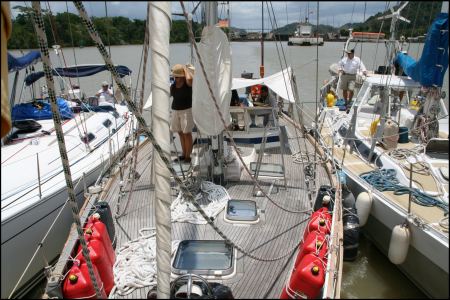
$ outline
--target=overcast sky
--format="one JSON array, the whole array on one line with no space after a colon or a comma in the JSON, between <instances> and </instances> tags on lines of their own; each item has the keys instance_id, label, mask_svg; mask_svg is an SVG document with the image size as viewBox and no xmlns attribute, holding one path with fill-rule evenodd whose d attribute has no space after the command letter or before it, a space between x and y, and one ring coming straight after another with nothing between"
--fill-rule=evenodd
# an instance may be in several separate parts
<instances>
[{"instance_id":1,"label":"overcast sky","mask_svg":"<svg viewBox=\"0 0 450 300\"><path fill-rule=\"evenodd\" d=\"M273 1L264 3L265 28L271 27L266 4L269 6L271 17L273 8L277 26L281 27L289 23L297 22L300 20L304 21L308 8L310 13L309 18L311 23L317 24L317 11L319 11L319 24L330 25L337 27L350 22L362 22L372 15L390 8L399 3L396 1L389 2L355 1L323 1L315 2L311 1L291 2ZM249 30L261 30L261 2L230 1L229 7L231 26ZM123 16L132 19L145 19L147 2L125 2L107 1L107 6L108 16ZM105 5L105 1L101 2L95 1L85 1L84 4L87 11L90 16L95 16L102 17L106 16ZM66 2L70 13L77 13L72 1L64 1L58 2L48 1L53 14L67 11ZM227 18L227 5L219 4L224 2L219 2L218 13L220 18ZM199 1L186 1L185 4L186 9L192 11ZM178 13L182 11L179 1L172 3L172 12ZM31 2L11 1L11 8L17 5L25 6L23 5L31 6ZM200 7L193 18L195 22L200 20ZM42 8L47 8L47 1L41 1ZM14 18L18 12L15 10L11 10ZM174 17L174 19L179 19L179 17Z\"/></svg>"}]
</instances>

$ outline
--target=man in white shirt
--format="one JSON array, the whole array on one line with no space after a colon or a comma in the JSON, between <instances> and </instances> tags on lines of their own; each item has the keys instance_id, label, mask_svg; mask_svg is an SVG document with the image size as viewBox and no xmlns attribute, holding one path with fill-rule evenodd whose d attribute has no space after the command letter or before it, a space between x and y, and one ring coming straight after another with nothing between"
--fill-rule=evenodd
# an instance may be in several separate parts
<instances>
[{"instance_id":1,"label":"man in white shirt","mask_svg":"<svg viewBox=\"0 0 450 300\"><path fill-rule=\"evenodd\" d=\"M96 94L97 97L99 97L99 102L104 101L111 103L114 103L114 98L113 93L111 89L109 89L109 85L107 81L104 81L102 84L102 89L99 90Z\"/></svg>"},{"instance_id":2,"label":"man in white shirt","mask_svg":"<svg viewBox=\"0 0 450 300\"><path fill-rule=\"evenodd\" d=\"M339 62L339 75L341 76L340 80L340 84L339 88L343 90L343 99L344 97L347 112L349 111L349 107L347 107L351 101L353 96L354 90L355 85L356 75L359 70L363 72L364 75L367 75L367 71L363 63L359 57L354 56L354 49L346 50L347 56L342 58Z\"/></svg>"}]
</instances>

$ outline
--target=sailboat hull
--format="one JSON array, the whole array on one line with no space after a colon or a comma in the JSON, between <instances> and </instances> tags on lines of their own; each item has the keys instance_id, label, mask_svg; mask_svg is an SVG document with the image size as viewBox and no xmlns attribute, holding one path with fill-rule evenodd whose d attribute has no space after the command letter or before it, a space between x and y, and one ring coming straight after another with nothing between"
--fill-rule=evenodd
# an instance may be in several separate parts
<instances>
[{"instance_id":1,"label":"sailboat hull","mask_svg":"<svg viewBox=\"0 0 450 300\"><path fill-rule=\"evenodd\" d=\"M13 289L32 257L38 245L42 240L61 209L68 198L67 187L62 187L54 193L43 198L35 205L11 218L3 222L1 232L2 240L1 251L1 294L2 298L7 298ZM46 266L54 261L60 254L68 235L73 220L70 203L68 203L59 217L57 223L50 232L38 253L26 272L24 277L18 287L16 296L22 296L26 293L43 278L44 274L43 270ZM92 185L96 180L100 174L106 162L99 164L89 172L84 174L87 186ZM82 184L76 188L75 193L79 209L84 201L84 189ZM78 180L74 177L74 181Z\"/></svg>"},{"instance_id":2,"label":"sailboat hull","mask_svg":"<svg viewBox=\"0 0 450 300\"><path fill-rule=\"evenodd\" d=\"M425 230L421 228L421 224L414 224L417 222L408 222L411 234L410 245L408 251L406 261L397 267L414 283L414 284L430 297L435 298L448 298L449 292L448 279L449 258L448 251L448 239L434 229ZM392 231L395 226L404 222L407 217L407 212L403 209L396 206L391 202L385 199L381 193L375 191L373 194L373 201L371 209L371 213L367 223L363 228L364 234L387 256L389 249L389 245ZM370 189L359 179L343 168L346 174L348 184L353 193L357 195Z\"/></svg>"},{"instance_id":3,"label":"sailboat hull","mask_svg":"<svg viewBox=\"0 0 450 300\"><path fill-rule=\"evenodd\" d=\"M15 292L14 297L19 297L25 294L44 277L44 268L52 263L60 254L69 233L73 220L70 202L63 207L68 198L68 193L63 171L57 166L50 172L45 169L45 179L42 183L42 198L39 197L37 183L32 184L16 194L8 184L14 179L23 183L26 172L13 163L1 167L9 170L10 182L2 177L2 187L9 188L8 198L2 200L1 247L1 298L8 298L25 269L27 269ZM115 133L109 137L102 123L114 117L107 113L97 113L95 117L91 117L86 124L90 131L96 129L97 138L91 143L94 148L89 152L80 151L78 155L72 149L70 159L72 180L79 210L84 202L84 188L93 185L99 177L109 166L128 144L128 135L131 129L133 116L126 120L118 119L117 126L113 128ZM41 170L55 162L59 162L56 143L50 143L51 157L52 161L41 159ZM43 242L35 258L32 260L33 255L62 208L61 214ZM34 174L33 166L28 165L28 173ZM71 136L67 135L66 145L72 143ZM48 140L42 138L40 144L47 144ZM18 156L18 163L26 161L26 157L22 159ZM122 112L127 111L126 107L117 107Z\"/></svg>"}]
</instances>

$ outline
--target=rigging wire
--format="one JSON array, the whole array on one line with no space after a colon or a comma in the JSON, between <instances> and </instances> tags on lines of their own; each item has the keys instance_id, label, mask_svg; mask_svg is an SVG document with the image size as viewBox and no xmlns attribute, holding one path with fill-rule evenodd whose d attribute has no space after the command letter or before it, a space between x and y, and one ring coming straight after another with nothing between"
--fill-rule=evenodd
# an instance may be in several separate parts
<instances>
[{"instance_id":1,"label":"rigging wire","mask_svg":"<svg viewBox=\"0 0 450 300\"><path fill-rule=\"evenodd\" d=\"M107 36L109 53L109 57L112 58L111 45L110 40L109 27L111 26L105 26L107 27L106 32ZM111 88L113 92L113 103L115 109L116 103L116 99L114 91L114 83L113 76L111 73ZM111 23L109 17L108 19L107 1L104 2L105 8L105 12L106 22ZM117 127L117 118L114 118L116 129ZM117 145L119 145L119 138L117 134Z\"/></svg>"},{"instance_id":2,"label":"rigging wire","mask_svg":"<svg viewBox=\"0 0 450 300\"><path fill-rule=\"evenodd\" d=\"M237 149L237 146L232 135L227 128L223 115L218 107L217 101L213 93L209 84L209 80L205 74L203 74L206 80L210 95L212 95L213 104L215 105L218 114L228 136L235 150ZM262 192L264 196L276 206L281 209L293 213L307 213L307 211L291 211L284 208L267 195L261 187L259 183L253 178L252 174L245 163L240 155L238 156L246 171L250 176L255 184ZM203 63L200 59L201 58L198 52L197 44L195 42L192 29L192 25L188 22L187 17L186 10L185 10L183 1L180 1L188 26L191 43L193 44L203 72L205 73Z\"/></svg>"},{"instance_id":3,"label":"rigging wire","mask_svg":"<svg viewBox=\"0 0 450 300\"><path fill-rule=\"evenodd\" d=\"M271 21L272 29L274 30L278 30L278 27L273 7L272 2L270 2L272 10L273 20L274 18L275 27L272 22L272 18L270 16L270 11L268 7L267 7L269 14L269 20ZM293 156L297 156L298 154L303 155L299 140L300 136L298 133L298 129L294 125L294 127L296 138L297 143L299 151L295 154L293 154ZM280 44L283 56L284 62L286 67L286 69L288 65L286 60L286 56L284 52L284 48L282 44L280 38ZM304 138L303 141L304 143L306 154L309 163L309 157L308 148L306 144L306 140ZM280 65L283 71L283 64L281 60L278 47L278 43L276 43L278 55L280 63ZM286 90L288 90L286 80L283 72L283 79L285 84ZM290 82L294 78L289 78ZM288 99L290 103L289 95L288 93ZM296 85L294 85L293 88L296 88ZM295 105L297 106L297 105L294 100ZM310 62L315 61L314 59ZM276 38L276 34L275 36L275 40Z\"/></svg>"},{"instance_id":4,"label":"rigging wire","mask_svg":"<svg viewBox=\"0 0 450 300\"><path fill-rule=\"evenodd\" d=\"M407 31L408 25L406 25L410 23L405 22L404 21L400 27L399 25L399 35L401 36L405 36ZM406 11L404 15L405 19L406 18L409 16L410 8L411 10L411 5L407 5Z\"/></svg>"},{"instance_id":5,"label":"rigging wire","mask_svg":"<svg viewBox=\"0 0 450 300\"><path fill-rule=\"evenodd\" d=\"M131 158L129 174L131 174L131 179L130 188L128 194L127 200L125 204L125 207L122 213L117 212L115 217L118 218L124 215L128 208L131 198L136 177L137 158L139 149L140 139L141 126L139 123L137 130L133 135L133 144L137 140L136 145L133 145L133 154ZM142 67L143 71L141 84L140 99L140 106L139 104L140 113L142 114L143 105L143 101L145 86L146 70L148 54L149 42L149 21L150 9L150 5L148 2L147 7L147 16L145 24L145 30L143 50L143 55L144 62ZM139 73L141 67L139 65ZM142 56L141 58L141 64L142 62ZM138 85L136 84L136 90ZM138 78L140 76L138 73Z\"/></svg>"},{"instance_id":6,"label":"rigging wire","mask_svg":"<svg viewBox=\"0 0 450 300\"><path fill-rule=\"evenodd\" d=\"M49 12L48 18L49 16L51 30L54 40L55 45L59 45L59 39L56 30L56 24L54 23L54 19L52 11L50 7L49 1L47 1L47 4ZM85 135L87 135L87 124L82 120L81 116L82 114L84 118L84 112L82 109L79 115L82 128ZM73 85L71 77L68 77L69 83L68 88L72 90L74 96L76 96L82 105L82 101L78 97L73 90ZM69 22L69 29L71 34L72 48L74 52L75 63L76 61L74 46L73 39L71 28L70 17L68 14ZM59 48L64 64L67 69L67 65L62 47ZM66 86L67 84L63 77L58 74L59 78L63 81ZM78 69L76 67L78 83L79 85ZM67 1L66 2L67 13L68 12ZM89 150L89 146L87 143L86 146ZM59 59L59 55L57 52L56 54ZM78 124L76 121L76 125L78 128ZM79 128L76 129L80 132ZM69 96L69 92L67 95ZM58 49L55 50L58 51ZM76 115L75 118L76 120ZM80 136L81 138L81 133Z\"/></svg>"},{"instance_id":7,"label":"rigging wire","mask_svg":"<svg viewBox=\"0 0 450 300\"><path fill-rule=\"evenodd\" d=\"M353 19L354 11L356 3L356 2L357 1L353 2L352 13L351 12L350 26L353 26Z\"/></svg>"},{"instance_id":8,"label":"rigging wire","mask_svg":"<svg viewBox=\"0 0 450 300\"><path fill-rule=\"evenodd\" d=\"M416 12L413 25L412 33L414 34L416 32L415 30L417 22L418 14L420 10L420 5L421 7L422 2L419 2L418 7L416 11ZM419 48L421 47L417 47L416 59L418 58L419 54ZM409 51L411 44L410 42L408 45L408 47L407 51L409 52Z\"/></svg>"},{"instance_id":9,"label":"rigging wire","mask_svg":"<svg viewBox=\"0 0 450 300\"><path fill-rule=\"evenodd\" d=\"M372 70L375 70L377 54L378 54L378 47L379 45L378 40L380 35L382 31L382 29L384 25L385 19L382 19L378 33L378 38L377 40L375 53L373 61ZM387 0L385 6L384 12L385 11L387 10L389 6L389 2Z\"/></svg>"},{"instance_id":10,"label":"rigging wire","mask_svg":"<svg viewBox=\"0 0 450 300\"><path fill-rule=\"evenodd\" d=\"M79 65L77 63L75 51L75 47L73 37L72 27L71 25L70 16L68 8L68 4L67 1L65 1L66 5L67 16L69 25L69 29L71 40L72 47L74 60L75 65ZM78 68L76 68L77 80L78 85L79 87L81 86L80 81L78 74Z\"/></svg>"},{"instance_id":11,"label":"rigging wire","mask_svg":"<svg viewBox=\"0 0 450 300\"><path fill-rule=\"evenodd\" d=\"M109 55L112 59L111 45L110 41L110 37L109 30L110 26L106 26L107 29L106 30L108 43ZM105 11L106 22L110 23L109 21L108 14L107 5L107 1L104 1ZM114 81L112 75L111 76L111 82L112 88L113 90ZM114 98L114 102L115 104L115 100ZM109 24L111 25L113 24Z\"/></svg>"},{"instance_id":12,"label":"rigging wire","mask_svg":"<svg viewBox=\"0 0 450 300\"><path fill-rule=\"evenodd\" d=\"M318 134L318 107L319 95L318 90L319 92L318 86L319 78L318 80L319 68L319 45L318 40L319 36L318 32L319 20L319 2L317 1L316 24L317 31L316 34L316 72L315 77L316 81L315 88L315 111L316 115L315 120L315 132L314 136ZM317 163L314 163L314 171L313 175L314 185L314 189L316 189L317 179ZM314 162L317 162L317 140L318 139L314 138ZM311 206L313 206L313 203L311 203Z\"/></svg>"}]
</instances>

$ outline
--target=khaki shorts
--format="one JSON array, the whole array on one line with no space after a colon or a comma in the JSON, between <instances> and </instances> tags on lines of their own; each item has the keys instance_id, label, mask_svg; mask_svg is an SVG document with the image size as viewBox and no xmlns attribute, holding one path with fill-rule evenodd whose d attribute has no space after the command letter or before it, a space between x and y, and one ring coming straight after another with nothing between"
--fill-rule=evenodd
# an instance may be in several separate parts
<instances>
[{"instance_id":1,"label":"khaki shorts","mask_svg":"<svg viewBox=\"0 0 450 300\"><path fill-rule=\"evenodd\" d=\"M349 90L353 91L355 88L355 86L356 74L342 74L341 77L340 86L339 88L343 90Z\"/></svg>"},{"instance_id":2,"label":"khaki shorts","mask_svg":"<svg viewBox=\"0 0 450 300\"><path fill-rule=\"evenodd\" d=\"M192 113L192 108L188 108L190 109L180 110L173 110L172 113L170 129L172 132L176 132L191 133L193 129L194 125Z\"/></svg>"}]
</instances>

